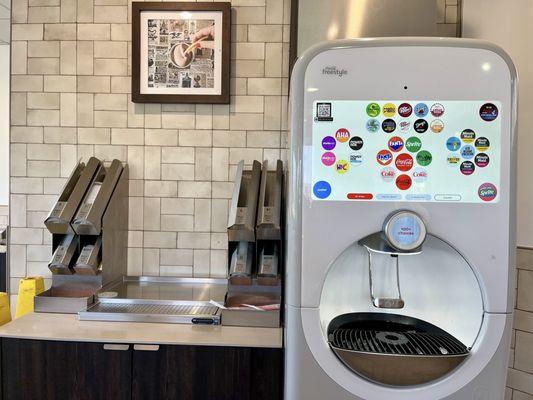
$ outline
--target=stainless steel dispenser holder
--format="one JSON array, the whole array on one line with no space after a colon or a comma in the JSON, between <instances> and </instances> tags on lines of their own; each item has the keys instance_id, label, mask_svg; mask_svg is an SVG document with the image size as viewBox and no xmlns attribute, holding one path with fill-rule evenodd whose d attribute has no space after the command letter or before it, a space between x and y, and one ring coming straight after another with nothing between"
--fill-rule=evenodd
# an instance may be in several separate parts
<instances>
[{"instance_id":1,"label":"stainless steel dispenser holder","mask_svg":"<svg viewBox=\"0 0 533 400\"><path fill-rule=\"evenodd\" d=\"M99 169L101 164L98 159L91 157L86 165L80 162L73 170L65 185L62 190L58 200L52 209L49 215L44 222L48 230L53 234L73 234L74 232L70 224L72 219L76 213L81 202L85 195L88 186L93 179L95 174Z\"/></svg>"},{"instance_id":2,"label":"stainless steel dispenser holder","mask_svg":"<svg viewBox=\"0 0 533 400\"><path fill-rule=\"evenodd\" d=\"M258 266L257 269L257 281L259 285L279 286L281 282L280 277L280 261L283 259L282 254L282 233L281 226L283 194L283 164L281 160L277 160L275 171L269 171L268 166L268 162L266 159L263 164L260 189L256 229Z\"/></svg>"},{"instance_id":3,"label":"stainless steel dispenser holder","mask_svg":"<svg viewBox=\"0 0 533 400\"><path fill-rule=\"evenodd\" d=\"M81 163L76 167L59 198L59 202L65 201L64 205L53 207L64 210L60 213L52 211L46 225L52 233L52 246L54 254L50 264L52 275L52 287L35 297L35 312L51 312L74 313L84 310L94 302L94 293L104 286L123 277L127 270L127 252L129 189L129 173L127 165L123 166L120 161L114 159L109 167L105 167L97 158L91 158L85 166Z\"/></svg>"},{"instance_id":4,"label":"stainless steel dispenser holder","mask_svg":"<svg viewBox=\"0 0 533 400\"><path fill-rule=\"evenodd\" d=\"M240 161L237 167L234 190L230 206L227 231L229 242L228 249L229 277L230 283L241 285L252 284L252 272L255 262L255 223L261 173L261 165L258 161L254 161L251 170L247 171L244 170L244 161Z\"/></svg>"},{"instance_id":5,"label":"stainless steel dispenser holder","mask_svg":"<svg viewBox=\"0 0 533 400\"><path fill-rule=\"evenodd\" d=\"M276 327L280 326L281 284L281 244L282 240L281 215L283 196L283 163L278 160L275 171L268 171L268 161L263 162L262 171L260 162L254 161L252 171L244 171L244 161L238 164L228 226L229 270L228 292L225 301L225 307L222 311L222 325Z\"/></svg>"},{"instance_id":6,"label":"stainless steel dispenser holder","mask_svg":"<svg viewBox=\"0 0 533 400\"><path fill-rule=\"evenodd\" d=\"M233 193L230 208L228 222L228 237L231 242L247 241L248 242L255 242L255 223L260 181L261 175L261 164L257 161L253 161L252 170L248 171L244 171L244 161L240 161L237 167Z\"/></svg>"},{"instance_id":7,"label":"stainless steel dispenser holder","mask_svg":"<svg viewBox=\"0 0 533 400\"><path fill-rule=\"evenodd\" d=\"M111 198L111 196L120 177L123 169L122 163L114 159L109 168L105 168L101 166L84 197L83 201L77 212L72 224L74 231L79 235L99 235L101 230L103 215Z\"/></svg>"}]
</instances>

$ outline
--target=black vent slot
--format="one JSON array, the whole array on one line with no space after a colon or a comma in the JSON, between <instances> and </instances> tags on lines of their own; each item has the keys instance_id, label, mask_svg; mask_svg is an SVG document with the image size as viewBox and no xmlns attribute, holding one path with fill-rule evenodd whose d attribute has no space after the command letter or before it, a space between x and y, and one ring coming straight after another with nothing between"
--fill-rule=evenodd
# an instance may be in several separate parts
<instances>
[{"instance_id":1,"label":"black vent slot","mask_svg":"<svg viewBox=\"0 0 533 400\"><path fill-rule=\"evenodd\" d=\"M428 356L451 356L468 354L468 348L451 335L410 331L383 331L347 328L340 328L332 331L329 336L330 345L339 349L358 352L399 355Z\"/></svg>"}]
</instances>

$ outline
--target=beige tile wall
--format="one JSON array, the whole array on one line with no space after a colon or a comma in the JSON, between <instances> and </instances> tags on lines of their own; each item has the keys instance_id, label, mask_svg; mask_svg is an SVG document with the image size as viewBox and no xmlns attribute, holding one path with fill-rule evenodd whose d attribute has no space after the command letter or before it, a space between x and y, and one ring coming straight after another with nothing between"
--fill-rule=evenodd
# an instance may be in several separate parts
<instances>
[{"instance_id":1,"label":"beige tile wall","mask_svg":"<svg viewBox=\"0 0 533 400\"><path fill-rule=\"evenodd\" d=\"M235 166L243 158L248 163L255 159L278 160L286 141L288 54L290 0L232 0L231 101L230 105L134 104L130 100L131 48L131 0L17 0L13 2L12 46L11 211L12 238L11 255L12 294L16 293L19 277L37 274L50 278L47 262L51 254L50 236L43 226L43 221L71 169L79 158L85 159L93 155L106 160L116 158L128 162L130 167L129 273L139 275L225 276L226 272L226 219Z\"/></svg>"},{"instance_id":2,"label":"beige tile wall","mask_svg":"<svg viewBox=\"0 0 533 400\"><path fill-rule=\"evenodd\" d=\"M533 400L533 249L519 248L517 254L517 292L512 345L511 354L509 362L508 387L507 399L518 400Z\"/></svg>"}]
</instances>

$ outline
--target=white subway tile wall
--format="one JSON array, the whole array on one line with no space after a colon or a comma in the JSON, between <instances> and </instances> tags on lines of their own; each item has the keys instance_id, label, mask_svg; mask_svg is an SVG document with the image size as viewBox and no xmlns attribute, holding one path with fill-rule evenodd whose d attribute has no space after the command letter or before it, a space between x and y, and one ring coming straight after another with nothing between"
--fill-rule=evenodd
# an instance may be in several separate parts
<instances>
[{"instance_id":1,"label":"white subway tile wall","mask_svg":"<svg viewBox=\"0 0 533 400\"><path fill-rule=\"evenodd\" d=\"M225 276L226 272L227 246L225 232L235 167L242 158L249 164L254 160L285 158L287 101L290 0L232 0L231 105L155 104L135 104L131 102L131 0L40 0L36 1L17 1L13 9L12 34L11 208L12 242L11 275L13 279L32 274L50 275L45 264L51 255L50 236L42 223L74 164L93 155L106 160L117 158L130 164L130 194L128 272L133 275ZM17 285L12 285L11 294L16 295Z\"/></svg>"}]
</instances>

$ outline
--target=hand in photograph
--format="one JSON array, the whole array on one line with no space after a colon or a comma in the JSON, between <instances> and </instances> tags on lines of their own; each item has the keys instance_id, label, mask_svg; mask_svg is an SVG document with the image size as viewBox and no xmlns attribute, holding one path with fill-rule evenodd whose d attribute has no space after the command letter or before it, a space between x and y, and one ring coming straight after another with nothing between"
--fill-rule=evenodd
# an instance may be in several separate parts
<instances>
[{"instance_id":1,"label":"hand in photograph","mask_svg":"<svg viewBox=\"0 0 533 400\"><path fill-rule=\"evenodd\" d=\"M215 29L214 23L213 25L203 28L199 30L194 34L190 35L190 39L192 43L197 47L214 49Z\"/></svg>"}]
</instances>

